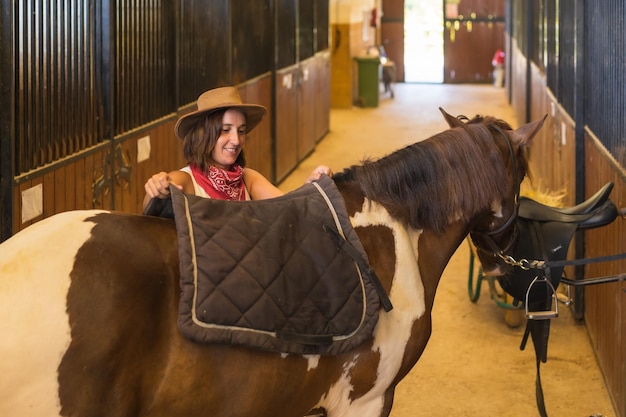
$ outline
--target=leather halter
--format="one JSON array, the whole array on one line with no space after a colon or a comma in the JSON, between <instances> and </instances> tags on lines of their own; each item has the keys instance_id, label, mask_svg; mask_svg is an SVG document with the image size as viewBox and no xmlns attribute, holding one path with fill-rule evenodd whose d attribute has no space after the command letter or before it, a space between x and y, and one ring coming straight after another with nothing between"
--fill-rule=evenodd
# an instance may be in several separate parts
<instances>
[{"instance_id":1,"label":"leather halter","mask_svg":"<svg viewBox=\"0 0 626 417\"><path fill-rule=\"evenodd\" d=\"M475 230L470 233L480 235L487 243L491 250L487 250L476 245L476 248L482 252L490 254L495 257L498 257L508 264L515 263L515 260L509 255L504 254L511 249L516 241L517 235L516 221L519 207L520 183L521 180L518 181L518 175L514 149L511 141L507 134L498 126L492 123L489 127L497 131L505 140L508 146L512 169L512 177L515 190L514 205L514 209L507 221L495 229L484 231ZM513 225L513 232L510 237L508 243L502 248L498 247L492 236L500 234L511 227Z\"/></svg>"}]
</instances>

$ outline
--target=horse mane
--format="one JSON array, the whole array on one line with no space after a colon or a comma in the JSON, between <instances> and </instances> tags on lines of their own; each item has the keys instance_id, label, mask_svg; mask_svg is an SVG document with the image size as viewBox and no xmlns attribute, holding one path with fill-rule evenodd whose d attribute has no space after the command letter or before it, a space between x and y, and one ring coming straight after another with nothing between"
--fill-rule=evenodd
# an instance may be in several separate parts
<instances>
[{"instance_id":1,"label":"horse mane","mask_svg":"<svg viewBox=\"0 0 626 417\"><path fill-rule=\"evenodd\" d=\"M496 144L498 134L492 126L497 126L505 130L512 130L506 122L489 116L477 116L470 120L465 118L463 126L450 129L394 152L378 160L366 160L360 165L353 165L334 177L339 181L351 179L357 181L366 198L384 206L391 216L414 228L441 231L451 222L457 220L468 220L479 212L490 209L493 201L502 197L511 187L510 180L503 176L507 159L503 160L501 151ZM527 170L526 160L523 155L518 158L524 175Z\"/></svg>"}]
</instances>

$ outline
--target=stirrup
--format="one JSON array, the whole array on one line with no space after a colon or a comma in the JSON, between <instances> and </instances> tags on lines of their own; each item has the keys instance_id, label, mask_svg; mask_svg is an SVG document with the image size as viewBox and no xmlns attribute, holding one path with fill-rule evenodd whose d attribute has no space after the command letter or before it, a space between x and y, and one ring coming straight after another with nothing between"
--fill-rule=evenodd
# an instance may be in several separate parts
<instances>
[{"instance_id":1,"label":"stirrup","mask_svg":"<svg viewBox=\"0 0 626 417\"><path fill-rule=\"evenodd\" d=\"M544 276L540 277L536 276L529 286L526 293L526 300L525 313L527 319L536 320L546 320L558 317L558 300L555 288L550 281ZM537 311L529 312L528 305L528 300L531 288L539 282L544 282L548 285L552 292L552 296L553 300L554 310L549 310Z\"/></svg>"}]
</instances>

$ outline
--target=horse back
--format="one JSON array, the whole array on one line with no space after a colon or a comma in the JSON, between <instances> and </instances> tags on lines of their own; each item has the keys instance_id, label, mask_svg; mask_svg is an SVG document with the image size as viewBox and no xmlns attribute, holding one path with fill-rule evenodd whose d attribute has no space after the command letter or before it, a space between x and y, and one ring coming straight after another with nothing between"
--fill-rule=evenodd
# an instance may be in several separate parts
<instances>
[{"instance_id":1,"label":"horse back","mask_svg":"<svg viewBox=\"0 0 626 417\"><path fill-rule=\"evenodd\" d=\"M0 404L0 415L89 415L88 409L105 410L124 398L124 392L110 393L117 398L102 396L105 387L117 384L126 373L118 370L117 363L128 363L154 349L146 340L151 336L155 339L172 330L164 322L169 310L175 308L172 274L178 274L174 223L153 218L96 211L72 211L53 216L31 226L0 245L0 334L12 336L0 338L0 390L3 394ZM136 368L146 367L137 360Z\"/></svg>"}]
</instances>

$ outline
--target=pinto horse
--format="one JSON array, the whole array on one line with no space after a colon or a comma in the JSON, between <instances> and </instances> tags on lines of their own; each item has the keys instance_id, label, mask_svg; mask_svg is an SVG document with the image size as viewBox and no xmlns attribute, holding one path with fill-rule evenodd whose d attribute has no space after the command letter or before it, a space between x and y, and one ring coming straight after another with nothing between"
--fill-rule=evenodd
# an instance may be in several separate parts
<instances>
[{"instance_id":1,"label":"pinto horse","mask_svg":"<svg viewBox=\"0 0 626 417\"><path fill-rule=\"evenodd\" d=\"M442 111L450 129L379 159L348 168L332 177L345 200L350 218L372 265L395 306L390 312L381 311L373 336L354 350L336 355L306 355L271 353L239 346L195 343L184 338L177 329L177 311L180 293L176 229L173 220L105 211L72 211L58 214L32 225L0 245L0 415L4 417L43 416L187 416L304 416L314 411L330 417L387 417L391 411L395 387L417 362L431 334L431 311L438 282L448 261L469 232L474 237L485 271L498 269L511 238L520 183L528 168L523 150L543 124L543 119L513 130L505 121L479 115L471 120L453 117Z\"/></svg>"}]
</instances>

